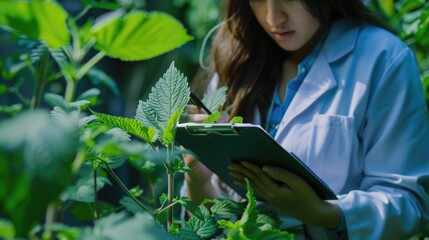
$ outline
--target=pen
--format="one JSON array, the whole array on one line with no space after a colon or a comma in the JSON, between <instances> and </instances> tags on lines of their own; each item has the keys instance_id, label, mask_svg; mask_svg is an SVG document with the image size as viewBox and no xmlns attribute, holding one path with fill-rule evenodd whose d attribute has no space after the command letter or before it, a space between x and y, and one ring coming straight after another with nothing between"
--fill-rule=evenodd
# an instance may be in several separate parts
<instances>
[{"instance_id":1,"label":"pen","mask_svg":"<svg viewBox=\"0 0 429 240\"><path fill-rule=\"evenodd\" d=\"M191 92L190 95L191 101L199 108L201 108L206 111L207 114L210 115L212 114L210 110L205 106L197 96L195 96L195 94Z\"/></svg>"}]
</instances>

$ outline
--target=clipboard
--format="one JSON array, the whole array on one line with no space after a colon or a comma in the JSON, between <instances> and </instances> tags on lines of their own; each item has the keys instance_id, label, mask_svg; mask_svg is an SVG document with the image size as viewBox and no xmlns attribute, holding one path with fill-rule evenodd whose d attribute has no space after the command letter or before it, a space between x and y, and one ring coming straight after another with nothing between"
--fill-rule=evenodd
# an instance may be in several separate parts
<instances>
[{"instance_id":1,"label":"clipboard","mask_svg":"<svg viewBox=\"0 0 429 240\"><path fill-rule=\"evenodd\" d=\"M231 162L248 161L260 166L266 165L282 167L300 176L308 182L319 196L324 200L337 199L335 194L317 175L292 153L287 151L272 138L261 126L250 124L218 123L182 123L177 126L176 139L177 143L196 154L198 159L230 187L238 193L241 197L246 197L246 189L239 187L232 182L236 179L229 175L227 167Z\"/></svg>"}]
</instances>

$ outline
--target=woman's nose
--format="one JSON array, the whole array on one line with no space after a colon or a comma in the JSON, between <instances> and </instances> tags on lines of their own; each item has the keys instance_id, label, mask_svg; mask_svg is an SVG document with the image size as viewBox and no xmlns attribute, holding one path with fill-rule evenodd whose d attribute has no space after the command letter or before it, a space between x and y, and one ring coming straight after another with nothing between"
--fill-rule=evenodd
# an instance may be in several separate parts
<instances>
[{"instance_id":1,"label":"woman's nose","mask_svg":"<svg viewBox=\"0 0 429 240\"><path fill-rule=\"evenodd\" d=\"M283 8L281 4L281 1L275 0L267 0L266 3L267 4L266 9L266 21L269 25L273 27L277 26L286 21L287 17L287 15Z\"/></svg>"}]
</instances>

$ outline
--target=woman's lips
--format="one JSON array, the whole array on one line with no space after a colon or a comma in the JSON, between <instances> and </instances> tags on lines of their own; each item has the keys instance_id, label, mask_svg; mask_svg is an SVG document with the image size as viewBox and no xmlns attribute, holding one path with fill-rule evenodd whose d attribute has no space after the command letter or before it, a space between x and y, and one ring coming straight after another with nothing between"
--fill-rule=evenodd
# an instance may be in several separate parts
<instances>
[{"instance_id":1,"label":"woman's lips","mask_svg":"<svg viewBox=\"0 0 429 240\"><path fill-rule=\"evenodd\" d=\"M295 33L295 31L289 30L284 30L280 31L273 31L272 34L274 38L280 41L284 41L290 39Z\"/></svg>"}]
</instances>

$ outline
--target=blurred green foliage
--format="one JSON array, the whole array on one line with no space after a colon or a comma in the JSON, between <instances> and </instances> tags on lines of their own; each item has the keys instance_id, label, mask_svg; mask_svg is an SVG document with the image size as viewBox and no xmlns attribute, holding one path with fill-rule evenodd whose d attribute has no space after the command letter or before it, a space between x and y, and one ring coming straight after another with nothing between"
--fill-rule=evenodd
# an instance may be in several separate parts
<instances>
[{"instance_id":1,"label":"blurred green foliage","mask_svg":"<svg viewBox=\"0 0 429 240\"><path fill-rule=\"evenodd\" d=\"M382 15L386 19L389 26L396 31L397 35L408 45L414 50L420 67L421 77L425 91L426 97L428 100L428 107L429 105L429 2L426 0L371 0L368 5Z\"/></svg>"}]
</instances>

